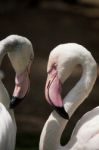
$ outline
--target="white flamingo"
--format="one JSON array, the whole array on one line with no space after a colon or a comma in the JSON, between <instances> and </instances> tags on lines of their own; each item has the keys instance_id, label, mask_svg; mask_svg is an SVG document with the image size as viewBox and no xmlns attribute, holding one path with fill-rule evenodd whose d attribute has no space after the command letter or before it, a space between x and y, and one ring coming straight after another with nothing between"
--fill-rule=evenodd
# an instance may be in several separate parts
<instances>
[{"instance_id":1,"label":"white flamingo","mask_svg":"<svg viewBox=\"0 0 99 150\"><path fill-rule=\"evenodd\" d=\"M5 40L0 41L0 64L2 60L4 56L4 55L8 54L9 58L14 69L16 73L15 82L15 88L13 94L12 101L10 101L10 98L8 93L1 80L0 81L0 150L13 150L15 149L16 131L16 125L14 115L14 113L12 109L13 108L23 99L27 92L29 88L30 83L29 80L30 67L32 62L33 56L33 50L32 45L30 41L24 37L23 37L16 35L11 35L4 39Z\"/></svg>"},{"instance_id":2,"label":"white flamingo","mask_svg":"<svg viewBox=\"0 0 99 150\"><path fill-rule=\"evenodd\" d=\"M73 43L69 43L67 44L63 44L58 46L50 53L47 70L48 74L45 90L46 99L55 109L51 114L46 122L42 131L40 139L39 148L41 150L99 150L99 107L97 107L86 113L78 122L67 145L63 146L60 144L60 140L62 135L62 133L69 119L77 108L85 99L89 94L91 91L96 79L97 73L97 66L95 61L91 54L87 49L80 45ZM62 99L60 95L61 89L61 83L63 83L69 76L72 72L76 65L78 65L79 63L82 67L83 71L81 78L72 90L65 96L64 101L62 101Z\"/></svg>"}]
</instances>

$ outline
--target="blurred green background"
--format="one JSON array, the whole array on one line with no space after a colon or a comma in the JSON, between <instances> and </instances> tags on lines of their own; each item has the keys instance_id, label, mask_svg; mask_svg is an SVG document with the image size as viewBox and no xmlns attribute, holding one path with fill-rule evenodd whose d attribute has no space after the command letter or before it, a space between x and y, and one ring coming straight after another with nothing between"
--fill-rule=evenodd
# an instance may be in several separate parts
<instances>
[{"instance_id":1,"label":"blurred green background","mask_svg":"<svg viewBox=\"0 0 99 150\"><path fill-rule=\"evenodd\" d=\"M63 43L74 42L81 44L90 50L98 64L99 62L99 1L97 0L94 1L90 0L0 0L0 38L1 40L7 36L11 34L18 34L29 38L33 45L35 55L32 67L31 74L31 86L29 95L25 98L23 102L15 109L15 114L17 125L17 135L16 150L38 150L40 134L44 125L44 124L52 110L52 109L46 102L44 96L44 88L47 74L46 73L47 62L49 54L52 49L59 44ZM62 139L62 144L66 143L70 137L72 131L77 121L84 113L98 105L99 105L99 96L98 92L99 86L99 67L98 70L98 78L91 94L85 101L77 110L73 116L70 120L63 134ZM13 92L14 84L14 78L15 74L7 57L3 61L1 69L5 72L5 77L3 81L10 94ZM78 68L76 68L74 73L72 74L70 78L63 87L63 96L72 88L81 76L81 70Z\"/></svg>"}]
</instances>

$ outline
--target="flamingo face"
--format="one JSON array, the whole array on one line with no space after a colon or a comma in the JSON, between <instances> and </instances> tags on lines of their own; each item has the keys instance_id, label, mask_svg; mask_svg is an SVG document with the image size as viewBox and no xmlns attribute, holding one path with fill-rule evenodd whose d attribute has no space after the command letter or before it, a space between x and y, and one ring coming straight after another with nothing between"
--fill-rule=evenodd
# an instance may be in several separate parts
<instances>
[{"instance_id":1,"label":"flamingo face","mask_svg":"<svg viewBox=\"0 0 99 150\"><path fill-rule=\"evenodd\" d=\"M71 47L72 49L72 44L67 44L65 48L64 45L64 44L58 46L52 50L49 57L47 69L48 75L46 84L45 89L45 95L46 99L55 109L63 118L68 119L69 119L69 117L64 107L63 101L61 96L62 84L70 75L78 62L76 61L78 61L74 52L70 51Z\"/></svg>"},{"instance_id":2,"label":"flamingo face","mask_svg":"<svg viewBox=\"0 0 99 150\"><path fill-rule=\"evenodd\" d=\"M46 99L48 102L48 103L57 107L62 107L63 105L63 104L61 96L61 83L58 77L56 68L54 65L52 68L48 73L48 75L45 88L45 95Z\"/></svg>"},{"instance_id":3,"label":"flamingo face","mask_svg":"<svg viewBox=\"0 0 99 150\"><path fill-rule=\"evenodd\" d=\"M48 75L45 88L45 96L48 103L53 106L55 110L59 113L59 115L65 119L69 119L69 117L63 106L63 103L61 95L61 91L62 87L61 82L59 79L57 71L57 67L54 65L48 73Z\"/></svg>"},{"instance_id":4,"label":"flamingo face","mask_svg":"<svg viewBox=\"0 0 99 150\"><path fill-rule=\"evenodd\" d=\"M10 108L15 108L24 98L28 92L30 87L30 77L29 79L30 74L30 70L32 62L32 59L30 59L30 61L26 69L22 73L17 75L16 73L15 82L15 86L11 102L10 103Z\"/></svg>"},{"instance_id":5,"label":"flamingo face","mask_svg":"<svg viewBox=\"0 0 99 150\"><path fill-rule=\"evenodd\" d=\"M30 80L29 78L31 65L33 60L34 56L33 48L31 43L27 38L16 35L12 35L8 36L6 39L5 38L3 42L7 51L8 56L14 69L16 74L15 79L15 86L11 102L10 103L10 108L15 108L17 104L18 105L21 102L29 90L30 84Z\"/></svg>"}]
</instances>

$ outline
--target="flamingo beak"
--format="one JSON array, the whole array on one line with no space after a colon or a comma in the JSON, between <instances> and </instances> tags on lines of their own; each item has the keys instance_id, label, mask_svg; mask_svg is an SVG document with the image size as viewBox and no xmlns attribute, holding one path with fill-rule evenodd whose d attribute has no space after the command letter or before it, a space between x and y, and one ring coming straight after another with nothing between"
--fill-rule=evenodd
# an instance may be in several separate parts
<instances>
[{"instance_id":1,"label":"flamingo beak","mask_svg":"<svg viewBox=\"0 0 99 150\"><path fill-rule=\"evenodd\" d=\"M15 80L15 86L13 94L12 99L10 103L10 107L9 105L10 109L14 109L17 105L21 103L21 102L27 94L29 90L30 86L30 77L29 79L30 71L30 65L29 65L24 72L18 75L16 75Z\"/></svg>"},{"instance_id":2,"label":"flamingo beak","mask_svg":"<svg viewBox=\"0 0 99 150\"><path fill-rule=\"evenodd\" d=\"M61 87L61 82L58 77L57 72L54 71L54 73L50 72L48 75L47 82L46 80L45 92L45 96L48 103L53 106L53 108L57 111L59 115L65 119L69 119L68 113L66 112L64 108L63 103L61 96L61 89L62 85Z\"/></svg>"}]
</instances>

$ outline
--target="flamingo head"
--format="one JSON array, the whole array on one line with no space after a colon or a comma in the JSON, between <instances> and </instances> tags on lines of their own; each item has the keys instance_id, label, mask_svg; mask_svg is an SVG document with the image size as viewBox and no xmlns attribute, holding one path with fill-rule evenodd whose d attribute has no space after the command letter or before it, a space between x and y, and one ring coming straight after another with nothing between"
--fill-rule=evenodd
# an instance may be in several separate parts
<instances>
[{"instance_id":1,"label":"flamingo head","mask_svg":"<svg viewBox=\"0 0 99 150\"><path fill-rule=\"evenodd\" d=\"M7 38L8 42L9 45L7 47L9 48L8 55L10 59L12 65L16 73L15 80L15 86L11 102L10 103L10 108L15 108L22 100L25 96L29 90L30 84L30 78L29 80L30 70L31 66L34 54L33 55L33 50L31 42L27 39L23 37L15 35L12 35Z\"/></svg>"},{"instance_id":2,"label":"flamingo head","mask_svg":"<svg viewBox=\"0 0 99 150\"><path fill-rule=\"evenodd\" d=\"M75 54L71 51L70 50L70 46L67 44L63 44L58 46L54 49L51 51L48 62L47 71L47 79L45 89L45 95L47 102L55 108L55 109L63 118L68 119L69 119L68 113L66 111L64 107L63 101L61 95L62 88L62 84L69 76L72 72L75 65L76 65L77 61L75 58Z\"/></svg>"}]
</instances>

